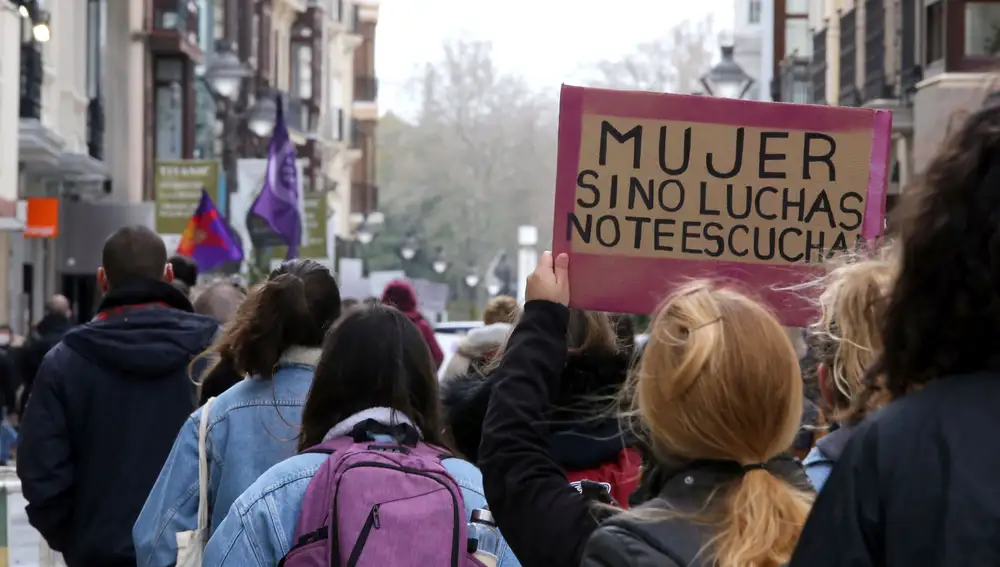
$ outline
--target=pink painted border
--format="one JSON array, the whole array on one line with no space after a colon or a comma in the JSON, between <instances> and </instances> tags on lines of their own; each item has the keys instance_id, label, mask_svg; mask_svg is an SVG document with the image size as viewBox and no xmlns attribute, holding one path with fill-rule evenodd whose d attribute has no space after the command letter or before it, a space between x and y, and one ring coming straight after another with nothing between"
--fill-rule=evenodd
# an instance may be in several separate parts
<instances>
[{"instance_id":1,"label":"pink painted border","mask_svg":"<svg viewBox=\"0 0 1000 567\"><path fill-rule=\"evenodd\" d=\"M574 206L576 176L579 160L582 118L585 113L670 120L840 132L861 129L871 129L873 136L866 217L862 232L866 238L878 237L883 227L885 191L884 186L888 171L891 112L851 108L752 102L697 96L605 90L564 85L561 89L553 247L554 253L571 252L566 234L567 214ZM572 284L571 306L593 310L650 314L674 286L693 278L709 278L729 281L770 304L785 325L805 326L814 314L812 300L797 293L781 290L815 277L823 269L816 266L778 266L707 260L667 260L572 253L570 276Z\"/></svg>"}]
</instances>

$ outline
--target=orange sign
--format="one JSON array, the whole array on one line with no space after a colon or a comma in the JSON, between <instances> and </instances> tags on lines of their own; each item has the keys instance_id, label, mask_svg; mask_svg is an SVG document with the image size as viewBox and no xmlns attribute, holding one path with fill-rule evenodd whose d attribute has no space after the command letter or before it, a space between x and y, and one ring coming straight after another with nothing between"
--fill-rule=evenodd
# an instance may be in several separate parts
<instances>
[{"instance_id":1,"label":"orange sign","mask_svg":"<svg viewBox=\"0 0 1000 567\"><path fill-rule=\"evenodd\" d=\"M23 236L27 238L53 238L59 235L59 198L27 198L27 214L25 230Z\"/></svg>"}]
</instances>

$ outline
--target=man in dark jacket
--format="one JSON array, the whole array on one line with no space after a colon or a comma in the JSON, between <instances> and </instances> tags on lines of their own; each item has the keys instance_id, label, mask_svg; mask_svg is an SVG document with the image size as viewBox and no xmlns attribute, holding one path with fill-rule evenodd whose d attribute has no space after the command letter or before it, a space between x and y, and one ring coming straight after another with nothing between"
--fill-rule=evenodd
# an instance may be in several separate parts
<instances>
[{"instance_id":1,"label":"man in dark jacket","mask_svg":"<svg viewBox=\"0 0 1000 567\"><path fill-rule=\"evenodd\" d=\"M19 414L23 415L28 400L32 391L36 376L45 356L54 346L60 342L65 334L72 326L71 318L72 312L68 299L61 295L55 295L45 304L45 314L30 335L21 352L21 377L23 381L23 389L20 400Z\"/></svg>"},{"instance_id":2,"label":"man in dark jacket","mask_svg":"<svg viewBox=\"0 0 1000 567\"><path fill-rule=\"evenodd\" d=\"M136 561L131 535L132 527L185 419L195 408L195 390L186 370L190 360L209 345L219 326L213 319L195 314L189 300L168 283L173 277L163 242L156 234L144 227L124 227L106 241L97 280L104 294L95 319L67 333L43 361L22 424L17 463L29 521L53 549L62 553L69 567L135 567Z\"/></svg>"}]
</instances>

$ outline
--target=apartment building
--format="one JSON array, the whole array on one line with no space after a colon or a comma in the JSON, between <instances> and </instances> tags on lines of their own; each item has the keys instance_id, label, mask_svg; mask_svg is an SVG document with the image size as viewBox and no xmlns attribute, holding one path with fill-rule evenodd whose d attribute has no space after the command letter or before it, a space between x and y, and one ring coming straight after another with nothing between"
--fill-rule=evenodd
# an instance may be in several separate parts
<instances>
[{"instance_id":1,"label":"apartment building","mask_svg":"<svg viewBox=\"0 0 1000 567\"><path fill-rule=\"evenodd\" d=\"M734 50L734 59L754 81L744 98L751 100L770 100L769 86L770 82L768 77L763 74L766 70L764 64L765 43L770 40L765 36L764 16L767 4L773 5L773 0L734 0L734 16L732 42Z\"/></svg>"},{"instance_id":2,"label":"apartment building","mask_svg":"<svg viewBox=\"0 0 1000 567\"><path fill-rule=\"evenodd\" d=\"M378 93L378 79L375 72L375 37L378 18L378 4L370 1L358 6L358 27L362 42L353 55L353 85L352 124L351 147L358 154L352 170L351 201L350 210L355 219L364 218L378 209L378 186L376 182L376 134L378 119L377 97Z\"/></svg>"},{"instance_id":3,"label":"apartment building","mask_svg":"<svg viewBox=\"0 0 1000 567\"><path fill-rule=\"evenodd\" d=\"M813 33L814 52L811 67L812 102L889 109L893 111L893 150L888 202L889 211L897 200L900 190L934 155L947 132L951 121L964 112L979 105L987 91L995 88L995 70L1000 57L1000 3L996 0L815 0L810 6L809 20Z\"/></svg>"},{"instance_id":4,"label":"apartment building","mask_svg":"<svg viewBox=\"0 0 1000 567\"><path fill-rule=\"evenodd\" d=\"M0 185L0 290L0 323L8 323L18 332L24 333L42 316L42 307L47 295L66 292L65 261L76 261L66 251L68 226L93 220L82 216L72 204L87 199L100 199L108 194L105 154L105 109L103 95L103 56L106 13L105 0L0 0Z\"/></svg>"}]
</instances>

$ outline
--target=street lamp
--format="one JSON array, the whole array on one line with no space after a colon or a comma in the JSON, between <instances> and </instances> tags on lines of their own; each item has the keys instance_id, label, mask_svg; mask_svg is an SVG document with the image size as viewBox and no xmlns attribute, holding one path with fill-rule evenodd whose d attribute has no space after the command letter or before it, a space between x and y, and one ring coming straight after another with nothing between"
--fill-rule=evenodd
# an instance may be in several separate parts
<instances>
[{"instance_id":1,"label":"street lamp","mask_svg":"<svg viewBox=\"0 0 1000 567\"><path fill-rule=\"evenodd\" d=\"M432 267L435 273L439 274L443 274L448 268L448 263L444 256L442 248L438 247L435 258L432 263Z\"/></svg>"},{"instance_id":2,"label":"street lamp","mask_svg":"<svg viewBox=\"0 0 1000 567\"><path fill-rule=\"evenodd\" d=\"M465 278L464 282L470 289L476 287L480 281L480 277L474 272L470 272Z\"/></svg>"},{"instance_id":3,"label":"street lamp","mask_svg":"<svg viewBox=\"0 0 1000 567\"><path fill-rule=\"evenodd\" d=\"M486 288L488 293L491 297L494 297L500 293L501 289L501 285L498 283L489 283Z\"/></svg>"},{"instance_id":4,"label":"street lamp","mask_svg":"<svg viewBox=\"0 0 1000 567\"><path fill-rule=\"evenodd\" d=\"M244 81L253 74L241 61L228 42L223 40L218 40L215 51L210 57L205 68L204 77L214 93L230 101L236 101L241 94Z\"/></svg>"},{"instance_id":5,"label":"street lamp","mask_svg":"<svg viewBox=\"0 0 1000 567\"><path fill-rule=\"evenodd\" d=\"M32 31L33 38L40 43L47 43L51 38L51 33L49 25L50 17L49 13L46 11L41 11L37 20L34 21Z\"/></svg>"},{"instance_id":6,"label":"street lamp","mask_svg":"<svg viewBox=\"0 0 1000 567\"><path fill-rule=\"evenodd\" d=\"M734 59L734 46L724 44L721 48L722 57L721 61L710 69L700 80L701 84L709 95L725 98L742 99L748 92L754 81Z\"/></svg>"},{"instance_id":7,"label":"street lamp","mask_svg":"<svg viewBox=\"0 0 1000 567\"><path fill-rule=\"evenodd\" d=\"M419 245L415 236L412 233L407 235L406 239L400 249L400 254L403 259L407 261L411 260L416 256Z\"/></svg>"}]
</instances>

